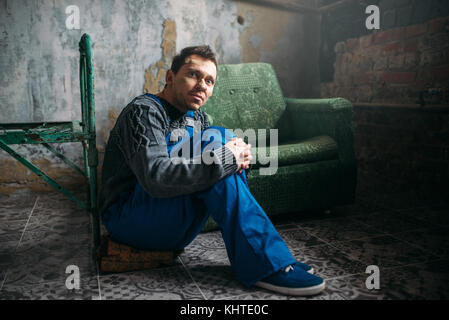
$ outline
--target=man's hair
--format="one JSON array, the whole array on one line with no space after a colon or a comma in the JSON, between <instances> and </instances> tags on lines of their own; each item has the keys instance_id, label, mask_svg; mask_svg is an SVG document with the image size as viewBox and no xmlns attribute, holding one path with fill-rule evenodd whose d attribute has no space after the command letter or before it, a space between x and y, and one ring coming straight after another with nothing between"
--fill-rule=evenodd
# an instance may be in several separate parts
<instances>
[{"instance_id":1,"label":"man's hair","mask_svg":"<svg viewBox=\"0 0 449 320\"><path fill-rule=\"evenodd\" d=\"M179 70L186 62L186 58L191 55L198 55L206 59L211 60L217 67L216 55L213 51L209 45L204 45L200 46L193 46L182 49L180 53L174 57L172 62L171 69L175 75Z\"/></svg>"}]
</instances>

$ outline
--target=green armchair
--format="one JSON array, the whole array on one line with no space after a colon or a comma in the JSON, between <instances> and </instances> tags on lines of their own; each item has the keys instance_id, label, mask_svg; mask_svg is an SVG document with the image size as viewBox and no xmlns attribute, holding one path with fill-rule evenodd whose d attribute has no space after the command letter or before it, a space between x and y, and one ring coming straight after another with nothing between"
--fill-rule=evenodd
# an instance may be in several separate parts
<instances>
[{"instance_id":1,"label":"green armchair","mask_svg":"<svg viewBox=\"0 0 449 320\"><path fill-rule=\"evenodd\" d=\"M213 95L202 109L208 114L211 125L225 127L233 130L236 135L243 138L253 146L252 153L258 161L253 164L248 176L248 184L252 194L269 216L286 213L314 210L329 209L334 206L350 204L355 201L357 166L354 148L353 125L352 126L353 106L348 100L340 98L324 99L300 99L284 98L275 73L271 65L266 63L244 63L246 64L218 65L218 77ZM210 218L203 231L216 229L216 223Z\"/></svg>"}]
</instances>

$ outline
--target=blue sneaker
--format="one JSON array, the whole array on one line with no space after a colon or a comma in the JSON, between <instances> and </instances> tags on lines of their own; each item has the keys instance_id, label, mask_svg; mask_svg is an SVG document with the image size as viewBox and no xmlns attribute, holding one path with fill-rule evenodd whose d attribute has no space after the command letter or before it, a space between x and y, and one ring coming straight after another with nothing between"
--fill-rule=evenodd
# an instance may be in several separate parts
<instances>
[{"instance_id":1,"label":"blue sneaker","mask_svg":"<svg viewBox=\"0 0 449 320\"><path fill-rule=\"evenodd\" d=\"M314 274L314 270L311 266L301 262L297 261L293 266L297 266L311 274Z\"/></svg>"},{"instance_id":2,"label":"blue sneaker","mask_svg":"<svg viewBox=\"0 0 449 320\"><path fill-rule=\"evenodd\" d=\"M309 273L300 267L295 267L296 264L289 266L258 282L254 285L262 288L280 293L285 295L304 296L314 295L319 293L325 289L325 282L322 278Z\"/></svg>"}]
</instances>

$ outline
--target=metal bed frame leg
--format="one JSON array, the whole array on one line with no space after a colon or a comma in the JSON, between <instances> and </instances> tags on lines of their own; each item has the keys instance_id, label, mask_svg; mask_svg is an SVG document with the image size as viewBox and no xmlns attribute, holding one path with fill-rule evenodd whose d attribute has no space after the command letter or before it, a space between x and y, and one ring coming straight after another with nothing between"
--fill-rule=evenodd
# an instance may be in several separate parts
<instances>
[{"instance_id":1,"label":"metal bed frame leg","mask_svg":"<svg viewBox=\"0 0 449 320\"><path fill-rule=\"evenodd\" d=\"M83 130L89 137L88 141L83 143L84 159L87 183L87 194L89 210L92 216L92 227L95 248L100 245L100 217L98 216L97 201L97 178L98 152L96 146L95 110L94 97L94 72L92 62L92 53L90 36L84 33L79 43L80 57L80 84L81 98L82 116Z\"/></svg>"}]
</instances>

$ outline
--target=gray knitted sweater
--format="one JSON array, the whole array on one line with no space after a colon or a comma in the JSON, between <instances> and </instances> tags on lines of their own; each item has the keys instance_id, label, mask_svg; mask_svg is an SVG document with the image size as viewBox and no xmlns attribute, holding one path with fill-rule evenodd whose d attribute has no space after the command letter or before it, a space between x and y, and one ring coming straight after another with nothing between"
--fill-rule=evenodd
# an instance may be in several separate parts
<instances>
[{"instance_id":1,"label":"gray knitted sweater","mask_svg":"<svg viewBox=\"0 0 449 320\"><path fill-rule=\"evenodd\" d=\"M162 106L154 99L145 95L140 95L130 102L121 112L114 127L111 131L106 147L102 171L102 183L98 198L98 209L101 216L108 207L120 199L120 194L127 195L133 190L137 180L149 195L156 197L171 197L189 194L206 189L221 179L235 173L237 169L234 156L230 150L224 146L215 150L213 155L216 159L212 164L200 163L195 163L194 159L175 164L170 160L166 143L166 136L175 130L185 129L186 121L186 116L162 98ZM194 113L194 120L201 122L201 130L209 126L207 116L201 109Z\"/></svg>"}]
</instances>

